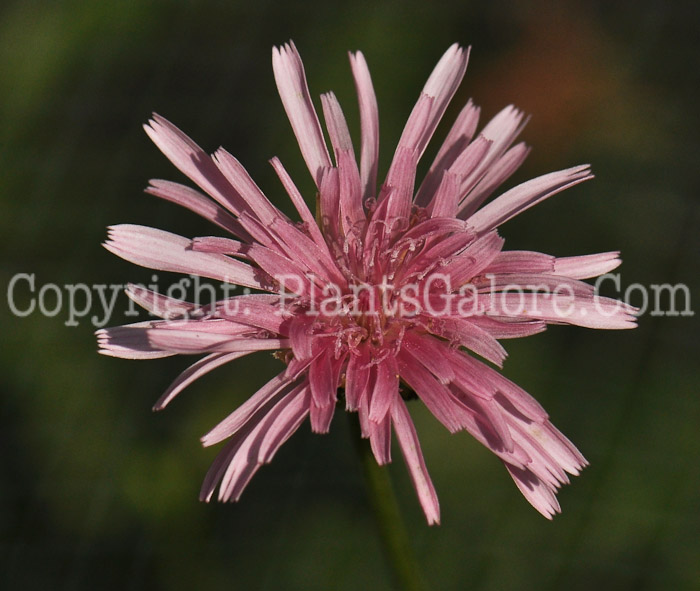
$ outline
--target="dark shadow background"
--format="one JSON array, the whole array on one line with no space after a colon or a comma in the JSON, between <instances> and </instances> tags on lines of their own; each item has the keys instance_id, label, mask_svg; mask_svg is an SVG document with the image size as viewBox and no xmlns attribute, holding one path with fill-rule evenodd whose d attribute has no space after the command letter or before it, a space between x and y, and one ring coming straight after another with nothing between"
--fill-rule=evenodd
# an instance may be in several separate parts
<instances>
[{"instance_id":1,"label":"dark shadow background","mask_svg":"<svg viewBox=\"0 0 700 591\"><path fill-rule=\"evenodd\" d=\"M361 49L369 62L379 99L384 167L422 85L441 54L453 41L474 45L467 77L447 115L448 124L470 96L488 118L511 102L533 115L523 137L535 150L508 186L556 169L590 161L598 178L548 201L502 227L508 248L540 250L561 256L622 249L622 287L684 282L698 298L698 159L699 15L691 2L466 2L357 2L336 7L326 2L95 2L6 1L0 11L0 271L4 293L15 273L35 273L36 285L149 283L152 273L117 259L100 247L107 225L128 222L151 225L189 236L217 233L205 221L140 192L150 177L183 180L140 130L153 109L172 120L211 152L221 144L240 159L275 203L288 204L266 160L278 154L309 198L314 196L273 82L270 48L293 38L303 56L313 96L335 89L356 131L357 111L346 51ZM0 472L0 578L11 590L164 589L391 589L344 415L337 414L329 436L312 436L306 423L254 480L238 505L204 505L196 500L201 481L217 450L200 448L198 438L280 369L268 354L229 365L193 386L163 414L152 414L149 408L189 359L131 362L98 356L89 317L70 327L64 289L56 316L13 317L3 292L1 326ZM696 318L644 315L637 331L605 332L559 326L509 346L505 374L534 394L592 463L560 496L564 513L549 523L527 505L498 461L464 433L450 436L417 404L410 405L442 504L443 526L427 528L401 460L390 466L419 559L432 588L493 590L696 589L700 584L700 382ZM31 295L25 282L14 292L16 306L27 309ZM112 325L125 322L126 296L120 295ZM629 293L633 304L642 304L640 290ZM57 306L55 292L45 303Z\"/></svg>"}]
</instances>

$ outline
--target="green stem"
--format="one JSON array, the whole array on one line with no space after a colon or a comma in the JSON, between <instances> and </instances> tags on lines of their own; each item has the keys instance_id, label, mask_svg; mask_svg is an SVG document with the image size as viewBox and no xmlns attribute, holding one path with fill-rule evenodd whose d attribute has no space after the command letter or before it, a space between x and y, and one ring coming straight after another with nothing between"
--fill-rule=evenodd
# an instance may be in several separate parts
<instances>
[{"instance_id":1,"label":"green stem","mask_svg":"<svg viewBox=\"0 0 700 591\"><path fill-rule=\"evenodd\" d=\"M372 453L369 441L361 438L360 428L356 415L347 413L352 425L356 447L361 463L370 501L378 527L385 553L399 589L407 591L422 591L426 588L403 521L387 468L378 465Z\"/></svg>"}]
</instances>

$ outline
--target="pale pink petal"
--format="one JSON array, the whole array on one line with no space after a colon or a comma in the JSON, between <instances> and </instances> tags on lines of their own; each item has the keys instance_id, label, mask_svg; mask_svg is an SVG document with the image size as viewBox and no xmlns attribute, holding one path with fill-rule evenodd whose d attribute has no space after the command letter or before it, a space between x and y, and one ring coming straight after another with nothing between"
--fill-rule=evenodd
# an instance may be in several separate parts
<instances>
[{"instance_id":1,"label":"pale pink petal","mask_svg":"<svg viewBox=\"0 0 700 591\"><path fill-rule=\"evenodd\" d=\"M238 296L216 302L212 312L216 317L259 328L274 333L286 334L285 326L288 315L283 306L279 297L271 294L252 294L243 296Z\"/></svg>"},{"instance_id":2,"label":"pale pink petal","mask_svg":"<svg viewBox=\"0 0 700 591\"><path fill-rule=\"evenodd\" d=\"M354 157L347 149L338 152L339 182L339 196L341 221L346 238L349 234L354 237L362 232L366 218L362 202L362 190L360 177Z\"/></svg>"},{"instance_id":3,"label":"pale pink petal","mask_svg":"<svg viewBox=\"0 0 700 591\"><path fill-rule=\"evenodd\" d=\"M231 186L210 157L191 139L171 123L155 113L148 124L144 125L144 129L151 139L169 160L181 171L224 207L237 214L246 209L246 204Z\"/></svg>"},{"instance_id":4,"label":"pale pink petal","mask_svg":"<svg viewBox=\"0 0 700 591\"><path fill-rule=\"evenodd\" d=\"M457 257L450 263L442 267L440 272L450 276L452 288L455 289L465 284L472 278L480 274L494 259L501 251L504 241L496 232L491 232L483 235L472 243Z\"/></svg>"},{"instance_id":5,"label":"pale pink petal","mask_svg":"<svg viewBox=\"0 0 700 591\"><path fill-rule=\"evenodd\" d=\"M482 177L482 172L485 167L484 164L489 156L491 156L493 148L493 140L489 139L481 133L455 160L449 170L460 177L459 194L459 200L461 206L462 199L478 182ZM467 216L461 215L460 217L464 218Z\"/></svg>"},{"instance_id":6,"label":"pale pink petal","mask_svg":"<svg viewBox=\"0 0 700 591\"><path fill-rule=\"evenodd\" d=\"M180 374L153 406L153 411L158 411L164 409L179 393L196 380L218 367L248 354L250 352L237 352L233 353L215 353L207 356L193 364Z\"/></svg>"},{"instance_id":7,"label":"pale pink petal","mask_svg":"<svg viewBox=\"0 0 700 591\"><path fill-rule=\"evenodd\" d=\"M481 200L482 193L478 192L471 192L478 182L496 164L519 134L525 125L524 116L522 112L510 105L497 114L484 128L480 134L492 142L488 153L477 168L471 173L470 178L465 179L464 184L466 191L460 205L460 217L465 218L475 211L475 203Z\"/></svg>"},{"instance_id":8,"label":"pale pink petal","mask_svg":"<svg viewBox=\"0 0 700 591\"><path fill-rule=\"evenodd\" d=\"M375 196L378 161L379 137L378 111L376 97L367 65L364 56L360 51L354 54L350 53L350 62L357 93L360 113L361 133L361 157L360 172L363 191L363 199Z\"/></svg>"},{"instance_id":9,"label":"pale pink petal","mask_svg":"<svg viewBox=\"0 0 700 591\"><path fill-rule=\"evenodd\" d=\"M405 404L401 398L397 397L393 406L391 415L395 433L415 489L429 525L440 524L440 512L438 498L424 461L416 431Z\"/></svg>"},{"instance_id":10,"label":"pale pink petal","mask_svg":"<svg viewBox=\"0 0 700 591\"><path fill-rule=\"evenodd\" d=\"M320 211L322 231L328 240L337 244L339 242L340 230L339 226L340 208L340 196L339 173L337 168L329 168L322 171L319 192L319 197L318 206Z\"/></svg>"},{"instance_id":11,"label":"pale pink petal","mask_svg":"<svg viewBox=\"0 0 700 591\"><path fill-rule=\"evenodd\" d=\"M490 333L479 326L478 316L467 318L441 318L434 328L435 333L449 340L451 344L457 344L467 348L500 367L501 367L507 355L506 351Z\"/></svg>"},{"instance_id":12,"label":"pale pink petal","mask_svg":"<svg viewBox=\"0 0 700 591\"><path fill-rule=\"evenodd\" d=\"M289 346L287 339L259 338L243 338L233 335L201 331L185 330L163 330L153 329L148 331L148 337L151 344L157 348L182 354L197 354L209 352L249 352L267 350L275 350L285 348Z\"/></svg>"},{"instance_id":13,"label":"pale pink petal","mask_svg":"<svg viewBox=\"0 0 700 591\"><path fill-rule=\"evenodd\" d=\"M322 106L325 120L330 140L336 154L336 164L338 152L343 151L349 152L354 160L354 154L352 142L346 120L341 107L334 93L329 92L321 95Z\"/></svg>"},{"instance_id":14,"label":"pale pink petal","mask_svg":"<svg viewBox=\"0 0 700 591\"><path fill-rule=\"evenodd\" d=\"M322 170L332 166L319 121L310 96L301 59L294 44L290 42L279 48L273 48L273 67L276 84L286 112L298 142L300 150L316 184L320 189Z\"/></svg>"},{"instance_id":15,"label":"pale pink petal","mask_svg":"<svg viewBox=\"0 0 700 591\"><path fill-rule=\"evenodd\" d=\"M537 252L527 251L502 251L496 257L484 270L484 274L513 273L554 273L555 258L550 255Z\"/></svg>"},{"instance_id":16,"label":"pale pink petal","mask_svg":"<svg viewBox=\"0 0 700 591\"><path fill-rule=\"evenodd\" d=\"M552 489L538 478L529 470L515 467L505 462L505 465L518 488L529 503L539 512L548 519L552 519L555 514L561 511L559 503Z\"/></svg>"},{"instance_id":17,"label":"pale pink petal","mask_svg":"<svg viewBox=\"0 0 700 591\"><path fill-rule=\"evenodd\" d=\"M355 411L359 408L360 400L369 398L370 376L370 357L369 348L365 346L358 348L358 354L350 356L347 367L346 376L345 392L346 400L346 409L349 411Z\"/></svg>"},{"instance_id":18,"label":"pale pink petal","mask_svg":"<svg viewBox=\"0 0 700 591\"><path fill-rule=\"evenodd\" d=\"M309 232L310 237L320 246L325 246L326 244L322 237L320 230L314 217L296 186L278 158L274 156L270 162L287 192L302 220L305 230Z\"/></svg>"},{"instance_id":19,"label":"pale pink petal","mask_svg":"<svg viewBox=\"0 0 700 591\"><path fill-rule=\"evenodd\" d=\"M192 239L191 244L192 250L199 252L217 253L222 255L233 256L244 259L248 259L247 252L248 246L240 241L221 237L208 236L206 237L197 237Z\"/></svg>"},{"instance_id":20,"label":"pale pink petal","mask_svg":"<svg viewBox=\"0 0 700 591\"><path fill-rule=\"evenodd\" d=\"M542 321L535 320L515 321L512 319L502 319L484 316L483 314L469 317L468 321L473 325L477 326L491 335L494 339L501 339L520 338L534 335L546 330L546 324Z\"/></svg>"},{"instance_id":21,"label":"pale pink petal","mask_svg":"<svg viewBox=\"0 0 700 591\"><path fill-rule=\"evenodd\" d=\"M382 194L387 201L387 209L383 220L393 225L395 219L407 219L411 211L417 158L414 148L399 146L395 155L383 189Z\"/></svg>"},{"instance_id":22,"label":"pale pink petal","mask_svg":"<svg viewBox=\"0 0 700 591\"><path fill-rule=\"evenodd\" d=\"M95 332L98 342L98 352L103 355L127 359L153 359L173 356L174 352L164 350L153 345L148 338L148 331L154 323L147 321L124 326L101 329Z\"/></svg>"},{"instance_id":23,"label":"pale pink petal","mask_svg":"<svg viewBox=\"0 0 700 591\"><path fill-rule=\"evenodd\" d=\"M471 356L457 351L448 353L454 365L457 384L463 389L485 399L489 399L500 396L504 399L500 403L504 408L510 405L515 413L519 413L536 422L542 422L548 418L546 411L536 400L521 388L496 371Z\"/></svg>"},{"instance_id":24,"label":"pale pink petal","mask_svg":"<svg viewBox=\"0 0 700 591\"><path fill-rule=\"evenodd\" d=\"M513 293L503 293L495 294L488 315L505 316L543 320L547 322L569 324L598 329L628 329L636 327L635 309L617 300L600 297L588 297L576 296L566 292L554 293L527 294Z\"/></svg>"},{"instance_id":25,"label":"pale pink petal","mask_svg":"<svg viewBox=\"0 0 700 591\"><path fill-rule=\"evenodd\" d=\"M454 43L444 54L434 69L424 87L422 92L426 95L433 98L429 121L425 125L422 137L417 147L418 157L423 153L445 111L461 82L466 71L470 48L464 49Z\"/></svg>"},{"instance_id":26,"label":"pale pink petal","mask_svg":"<svg viewBox=\"0 0 700 591\"><path fill-rule=\"evenodd\" d=\"M128 283L125 293L129 298L155 316L166 319L174 319L190 316L196 309L195 304L162 295L138 285Z\"/></svg>"},{"instance_id":27,"label":"pale pink petal","mask_svg":"<svg viewBox=\"0 0 700 591\"><path fill-rule=\"evenodd\" d=\"M209 198L192 188L173 182L162 180L152 179L145 192L161 198L186 208L237 236L244 238L249 238L234 216Z\"/></svg>"},{"instance_id":28,"label":"pale pink petal","mask_svg":"<svg viewBox=\"0 0 700 591\"><path fill-rule=\"evenodd\" d=\"M544 175L526 182L508 191L489 203L469 218L469 223L477 232L482 233L493 229L507 221L516 215L551 196L593 177L587 164Z\"/></svg>"},{"instance_id":29,"label":"pale pink petal","mask_svg":"<svg viewBox=\"0 0 700 591\"><path fill-rule=\"evenodd\" d=\"M274 423L265 431L258 450L258 462L269 463L283 443L295 432L309 413L310 395L308 387L304 386L294 390L281 401L284 405Z\"/></svg>"},{"instance_id":30,"label":"pale pink petal","mask_svg":"<svg viewBox=\"0 0 700 591\"><path fill-rule=\"evenodd\" d=\"M478 124L480 109L469 100L460 112L439 151L416 195L416 204L423 206L429 202L440 183L444 171L448 170L457 158L469 145Z\"/></svg>"},{"instance_id":31,"label":"pale pink petal","mask_svg":"<svg viewBox=\"0 0 700 591\"><path fill-rule=\"evenodd\" d=\"M594 286L584 282L563 276L534 273L510 273L502 274L490 273L482 279L475 280L472 285L480 293L510 291L522 294L525 305L528 305L530 292L537 292L557 294L569 294L585 296L592 296L594 292Z\"/></svg>"},{"instance_id":32,"label":"pale pink petal","mask_svg":"<svg viewBox=\"0 0 700 591\"><path fill-rule=\"evenodd\" d=\"M457 210L459 177L455 174L449 171L445 171L441 181L432 199L427 207L428 211L432 217L452 217L456 216Z\"/></svg>"},{"instance_id":33,"label":"pale pink petal","mask_svg":"<svg viewBox=\"0 0 700 591\"><path fill-rule=\"evenodd\" d=\"M368 423L369 427L369 438L372 451L376 460L379 465L384 465L391 462L391 414L388 414L378 422L370 419Z\"/></svg>"},{"instance_id":34,"label":"pale pink petal","mask_svg":"<svg viewBox=\"0 0 700 591\"><path fill-rule=\"evenodd\" d=\"M554 268L553 272L557 275L561 275L577 279L585 279L599 276L608 273L618 267L621 263L618 251L604 253L594 254L590 255L556 258L554 262Z\"/></svg>"},{"instance_id":35,"label":"pale pink petal","mask_svg":"<svg viewBox=\"0 0 700 591\"><path fill-rule=\"evenodd\" d=\"M331 283L342 290L347 287L347 282L340 272L336 263L332 258L326 244L321 247L291 224L284 220L278 219L269 227L286 247L286 252L295 260L305 265L309 271L318 275L322 283Z\"/></svg>"},{"instance_id":36,"label":"pale pink petal","mask_svg":"<svg viewBox=\"0 0 700 591\"><path fill-rule=\"evenodd\" d=\"M313 400L317 406L322 407L330 404L335 400L337 387L333 382L333 375L331 363L331 351L325 351L311 362L309 370L309 382Z\"/></svg>"},{"instance_id":37,"label":"pale pink petal","mask_svg":"<svg viewBox=\"0 0 700 591\"><path fill-rule=\"evenodd\" d=\"M234 446L225 454L223 466L217 466L215 483L220 478L219 500L226 501L230 500L237 501L252 477L262 464L269 461L282 443L284 443L299 426L308 411L299 406L304 402L306 393L303 384L286 394L259 415L251 420L252 427L233 439ZM225 471L220 468L228 464Z\"/></svg>"},{"instance_id":38,"label":"pale pink petal","mask_svg":"<svg viewBox=\"0 0 700 591\"><path fill-rule=\"evenodd\" d=\"M475 184L469 187L466 198L463 202L462 217L467 218L474 213L483 202L490 197L493 192L520 167L529 153L530 148L523 143L519 143L509 149L496 161L490 165L485 175ZM469 202L468 208L464 208L464 202Z\"/></svg>"},{"instance_id":39,"label":"pale pink petal","mask_svg":"<svg viewBox=\"0 0 700 591\"><path fill-rule=\"evenodd\" d=\"M417 164L424 147L423 140L431 124L431 115L435 98L422 92L408 119L398 143L396 152L393 159L394 162L400 150L405 150L414 155ZM386 178L391 178L393 165L393 163ZM394 174L395 177L399 176Z\"/></svg>"},{"instance_id":40,"label":"pale pink petal","mask_svg":"<svg viewBox=\"0 0 700 591\"><path fill-rule=\"evenodd\" d=\"M248 253L251 259L257 263L262 270L267 272L279 285L279 289L300 295L310 296L314 289L312 282L307 275L307 270L299 264L276 252L260 245L254 244L250 248Z\"/></svg>"},{"instance_id":41,"label":"pale pink petal","mask_svg":"<svg viewBox=\"0 0 700 591\"><path fill-rule=\"evenodd\" d=\"M418 363L426 368L439 379L442 384L446 384L452 381L455 377L453 366L445 356L446 343L437 339L431 335L421 335L413 331L408 331L404 336L402 343L402 350L410 354Z\"/></svg>"},{"instance_id":42,"label":"pale pink petal","mask_svg":"<svg viewBox=\"0 0 700 591\"><path fill-rule=\"evenodd\" d=\"M331 402L324 405L318 405L313 398L310 402L310 412L309 414L312 432L322 434L328 433L330 429L330 425L333 417L336 406L334 402Z\"/></svg>"},{"instance_id":43,"label":"pale pink petal","mask_svg":"<svg viewBox=\"0 0 700 591\"><path fill-rule=\"evenodd\" d=\"M244 426L259 410L263 408L281 392L291 388L293 381L281 373L268 382L233 412L201 438L203 446L211 446L228 438Z\"/></svg>"},{"instance_id":44,"label":"pale pink petal","mask_svg":"<svg viewBox=\"0 0 700 591\"><path fill-rule=\"evenodd\" d=\"M240 285L262 289L267 289L259 279L260 273L250 266L222 255L197 252L190 249L190 240L181 236L160 230L143 226L124 224L108 227L108 240L103 244L107 250L132 263L152 269L197 275Z\"/></svg>"},{"instance_id":45,"label":"pale pink petal","mask_svg":"<svg viewBox=\"0 0 700 591\"><path fill-rule=\"evenodd\" d=\"M274 219L286 217L283 213L273 206L237 159L230 154L223 148L219 148L214 154L213 161L236 192L247 205L246 209L253 213L263 224L270 224Z\"/></svg>"},{"instance_id":46,"label":"pale pink petal","mask_svg":"<svg viewBox=\"0 0 700 591\"><path fill-rule=\"evenodd\" d=\"M418 360L403 349L397 358L401 377L416 393L433 415L452 433L464 428L463 416L465 412L455 401L453 396L447 387L436 377Z\"/></svg>"},{"instance_id":47,"label":"pale pink petal","mask_svg":"<svg viewBox=\"0 0 700 591\"><path fill-rule=\"evenodd\" d=\"M369 410L369 417L371 421L378 423L383 422L393 403L394 399L398 396L399 380L398 366L394 357L389 356L374 366L374 381ZM384 426L388 429L388 424Z\"/></svg>"}]
</instances>

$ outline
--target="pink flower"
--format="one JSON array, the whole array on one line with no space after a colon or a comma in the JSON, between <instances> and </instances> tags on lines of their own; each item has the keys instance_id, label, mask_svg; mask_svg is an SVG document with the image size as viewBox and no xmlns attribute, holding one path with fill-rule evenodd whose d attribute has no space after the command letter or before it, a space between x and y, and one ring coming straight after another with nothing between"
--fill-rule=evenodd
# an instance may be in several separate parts
<instances>
[{"instance_id":1,"label":"pink flower","mask_svg":"<svg viewBox=\"0 0 700 591\"><path fill-rule=\"evenodd\" d=\"M340 395L347 411L356 412L379 465L391 462L391 433L395 435L429 524L439 523L439 504L405 400L414 393L450 432L465 429L502 461L525 498L548 519L560 510L555 491L587 463L582 454L550 422L541 405L484 361L499 367L507 354L498 340L533 335L553 323L612 329L633 328L635 309L595 294L592 286L579 280L609 272L620 263L617 252L562 258L530 251L505 251L496 227L537 203L592 176L586 165L544 175L519 185L484 204L498 186L516 170L529 152L524 143L512 144L524 125L523 114L509 105L476 134L480 110L470 102L462 109L423 181L416 189L416 166L467 68L468 51L453 44L437 64L409 117L383 185L376 187L379 137L376 99L365 59L360 52L349 55L360 107L361 133L359 166L343 112L332 92L320 97L332 151L330 155L308 89L301 60L293 43L273 50L274 74L282 101L318 192L315 217L277 158L270 161L301 219L295 223L271 203L235 158L221 147L211 157L172 124L156 114L144 130L173 164L208 195L175 182L152 180L147 192L188 208L235 236L190 239L148 227L125 225L111 227L104 247L126 260L152 269L197 275L260 291L201 305L175 299L130 284L127 295L160 319L98 331L100 353L134 360L181 354L206 354L177 378L154 407L161 410L191 382L218 366L257 351L274 350L285 369L201 439L206 447L228 440L205 478L200 498L209 501L218 485L219 500L238 500L253 475L297 429L308 415L313 432L327 433Z\"/></svg>"}]
</instances>

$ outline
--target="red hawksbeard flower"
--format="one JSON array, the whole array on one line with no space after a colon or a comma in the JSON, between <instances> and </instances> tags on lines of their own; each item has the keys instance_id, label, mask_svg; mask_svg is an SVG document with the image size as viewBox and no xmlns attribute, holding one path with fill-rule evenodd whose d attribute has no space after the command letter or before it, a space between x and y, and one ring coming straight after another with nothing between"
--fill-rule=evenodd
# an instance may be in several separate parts
<instances>
[{"instance_id":1,"label":"red hawksbeard flower","mask_svg":"<svg viewBox=\"0 0 700 591\"><path fill-rule=\"evenodd\" d=\"M422 183L416 190L416 166L465 73L469 52L453 44L436 66L411 113L382 187L376 187L379 137L377 102L363 54L349 55L360 107L361 141L359 165L340 104L331 92L322 96L323 112L334 158L330 155L308 89L302 63L293 43L273 50L273 69L282 101L318 192L315 217L278 159L270 161L302 220L295 223L270 202L235 158L221 147L211 157L172 124L155 114L145 131L173 164L207 194L173 182L154 180L146 191L192 210L234 236L189 239L152 228L129 225L111 226L105 248L128 261L153 269L191 274L259 290L205 305L186 302L131 285L126 294L160 319L97 331L101 353L135 360L183 354L208 354L184 371L155 405L161 410L191 382L220 365L257 351L274 349L286 368L201 439L206 446L228 440L205 479L200 498L209 501L217 487L219 500L237 500L258 468L268 462L308 415L313 432L327 433L341 392L346 410L358 413L363 438L368 438L378 464L391 462L391 436L394 432L429 524L439 523L439 504L404 397L411 390L450 432L465 429L501 459L526 499L548 519L560 510L555 491L587 463L583 456L549 421L545 410L528 394L474 355L500 367L507 354L498 340L533 335L552 322L615 330L635 326L634 308L596 295L592 286L579 280L607 273L620 263L617 252L561 258L530 251L505 251L496 227L529 207L592 176L587 165L539 176L485 202L524 160L529 149L522 143L512 145L524 124L522 112L508 106L476 134L480 110L470 102L462 109Z\"/></svg>"}]
</instances>

